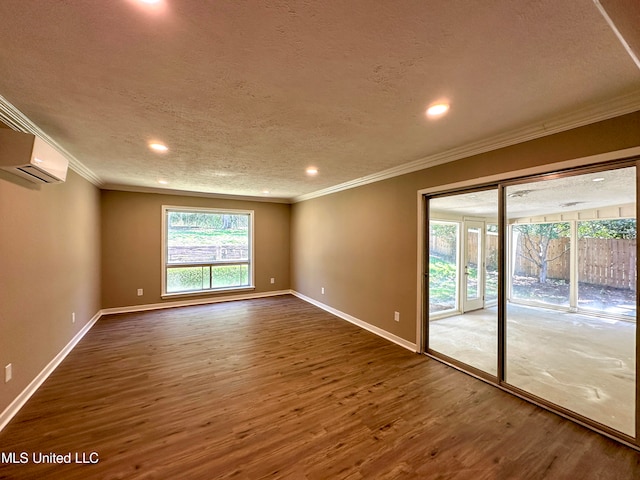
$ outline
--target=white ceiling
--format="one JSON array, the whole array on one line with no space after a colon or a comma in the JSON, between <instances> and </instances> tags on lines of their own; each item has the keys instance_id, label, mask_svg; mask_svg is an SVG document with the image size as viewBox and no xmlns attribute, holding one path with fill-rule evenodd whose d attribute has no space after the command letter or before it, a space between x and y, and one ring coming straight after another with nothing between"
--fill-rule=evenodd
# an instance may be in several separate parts
<instances>
[{"instance_id":1,"label":"white ceiling","mask_svg":"<svg viewBox=\"0 0 640 480\"><path fill-rule=\"evenodd\" d=\"M511 185L506 187L506 217L510 220L519 218L593 211L610 207L625 207L636 203L636 171L635 167L621 168L550 179L541 178L534 182ZM498 191L496 187L488 190L438 197L430 200L430 214L444 218L479 217L498 219ZM623 212L617 211L609 218L617 218ZM599 212L603 215L612 212ZM635 208L630 209L635 213Z\"/></svg>"},{"instance_id":2,"label":"white ceiling","mask_svg":"<svg viewBox=\"0 0 640 480\"><path fill-rule=\"evenodd\" d=\"M501 145L529 132L536 136L548 133L552 124L561 129L640 108L640 70L593 0L423 0L223 1L165 0L158 6L146 6L135 0L85 1L1 0L0 7L0 94L72 156L72 164L87 167L98 185L131 189L166 188L183 191L290 199L405 166L426 165L451 153ZM600 0L633 52L640 50L640 3L636 0ZM440 98L451 102L451 113L437 121L426 119L424 109ZM152 153L146 146L151 139L165 142L170 150L165 154ZM320 172L309 178L304 169L313 164Z\"/></svg>"}]
</instances>

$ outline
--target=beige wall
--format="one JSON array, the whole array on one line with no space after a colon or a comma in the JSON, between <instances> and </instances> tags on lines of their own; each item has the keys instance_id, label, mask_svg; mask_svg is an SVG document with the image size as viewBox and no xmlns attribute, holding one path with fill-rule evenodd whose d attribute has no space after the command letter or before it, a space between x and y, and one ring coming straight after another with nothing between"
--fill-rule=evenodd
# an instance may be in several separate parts
<instances>
[{"instance_id":1,"label":"beige wall","mask_svg":"<svg viewBox=\"0 0 640 480\"><path fill-rule=\"evenodd\" d=\"M417 292L417 192L422 189L527 169L548 170L544 165L640 146L640 111L632 114L480 155L338 193L294 204L291 223L292 239L292 289L411 342L416 342ZM400 311L400 322L394 322L393 311ZM320 294L323 286L326 294Z\"/></svg>"},{"instance_id":2,"label":"beige wall","mask_svg":"<svg viewBox=\"0 0 640 480\"><path fill-rule=\"evenodd\" d=\"M407 340L415 341L417 304L417 190L525 169L545 170L552 163L640 146L640 112L622 117L436 167L289 206L281 204L99 190L71 170L65 184L37 186L0 170L0 374L8 363L13 363L13 380L5 384L0 377L0 411L7 407L100 309L161 303L161 205L175 205L255 210L255 233L256 293L292 289ZM401 312L400 322L393 321L393 311ZM138 288L145 289L142 298L135 295ZM71 323L72 311L76 313L76 324ZM268 283L275 276L276 284Z\"/></svg>"},{"instance_id":3,"label":"beige wall","mask_svg":"<svg viewBox=\"0 0 640 480\"><path fill-rule=\"evenodd\" d=\"M162 205L203 207L254 210L255 272L255 290L247 293L260 293L290 289L290 264L289 260L290 224L290 205L264 202L257 202L116 191L101 191L102 228L102 279L103 283L102 308L110 308L159 303L163 301L161 297L161 237ZM172 298L164 301L207 298L206 296ZM141 297L137 296L137 288L142 288L145 294ZM240 294L236 292L231 294L207 295L218 297ZM270 284L271 277L275 278L275 284Z\"/></svg>"},{"instance_id":4,"label":"beige wall","mask_svg":"<svg viewBox=\"0 0 640 480\"><path fill-rule=\"evenodd\" d=\"M97 188L70 170L64 184L37 185L5 172L0 172L0 371L0 413L7 407L100 309L100 194ZM4 367L9 363L13 364L13 380L4 384ZM76 322L72 324L72 311L76 316Z\"/></svg>"}]
</instances>

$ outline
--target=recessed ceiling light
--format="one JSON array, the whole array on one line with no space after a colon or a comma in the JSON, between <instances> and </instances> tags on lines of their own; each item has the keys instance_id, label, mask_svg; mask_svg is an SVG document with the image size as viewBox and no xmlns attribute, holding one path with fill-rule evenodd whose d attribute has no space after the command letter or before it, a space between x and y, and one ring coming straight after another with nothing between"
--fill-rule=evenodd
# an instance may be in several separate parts
<instances>
[{"instance_id":1,"label":"recessed ceiling light","mask_svg":"<svg viewBox=\"0 0 640 480\"><path fill-rule=\"evenodd\" d=\"M167 185L169 182L165 180L158 180L158 183L163 185Z\"/></svg>"},{"instance_id":2,"label":"recessed ceiling light","mask_svg":"<svg viewBox=\"0 0 640 480\"><path fill-rule=\"evenodd\" d=\"M165 0L128 0L133 3L138 4L139 8L143 9L145 12L160 13L165 12L167 6Z\"/></svg>"},{"instance_id":3,"label":"recessed ceiling light","mask_svg":"<svg viewBox=\"0 0 640 480\"><path fill-rule=\"evenodd\" d=\"M426 114L427 116L432 118L439 117L447 113L450 107L449 103L438 103L432 105L427 109Z\"/></svg>"},{"instance_id":4,"label":"recessed ceiling light","mask_svg":"<svg viewBox=\"0 0 640 480\"><path fill-rule=\"evenodd\" d=\"M605 180L605 178L601 177L596 178L592 179L593 182L600 182Z\"/></svg>"},{"instance_id":5,"label":"recessed ceiling light","mask_svg":"<svg viewBox=\"0 0 640 480\"><path fill-rule=\"evenodd\" d=\"M168 151L168 147L165 145L160 143L154 142L149 144L149 148L157 152L164 152Z\"/></svg>"},{"instance_id":6,"label":"recessed ceiling light","mask_svg":"<svg viewBox=\"0 0 640 480\"><path fill-rule=\"evenodd\" d=\"M268 190L263 190L262 193L264 194L268 194L271 192Z\"/></svg>"},{"instance_id":7,"label":"recessed ceiling light","mask_svg":"<svg viewBox=\"0 0 640 480\"><path fill-rule=\"evenodd\" d=\"M306 169L306 173L309 175L315 175L318 173L318 169L315 167L309 167Z\"/></svg>"}]
</instances>

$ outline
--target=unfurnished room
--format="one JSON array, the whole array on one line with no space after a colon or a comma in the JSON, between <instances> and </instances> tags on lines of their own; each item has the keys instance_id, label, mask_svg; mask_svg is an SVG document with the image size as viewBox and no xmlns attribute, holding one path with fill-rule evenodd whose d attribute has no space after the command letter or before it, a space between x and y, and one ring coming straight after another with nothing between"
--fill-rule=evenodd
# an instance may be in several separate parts
<instances>
[{"instance_id":1,"label":"unfurnished room","mask_svg":"<svg viewBox=\"0 0 640 480\"><path fill-rule=\"evenodd\" d=\"M631 479L640 478L640 403L637 274L637 203L640 152L640 3L636 0L472 0L223 1L147 0L79 1L2 0L0 12L0 479L547 479Z\"/></svg>"}]
</instances>

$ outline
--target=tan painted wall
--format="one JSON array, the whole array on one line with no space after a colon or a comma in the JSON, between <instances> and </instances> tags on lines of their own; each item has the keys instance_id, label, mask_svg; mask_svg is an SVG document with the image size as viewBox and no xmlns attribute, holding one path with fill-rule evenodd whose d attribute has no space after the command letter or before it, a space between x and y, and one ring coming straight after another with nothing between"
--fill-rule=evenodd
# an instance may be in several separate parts
<instances>
[{"instance_id":1,"label":"tan painted wall","mask_svg":"<svg viewBox=\"0 0 640 480\"><path fill-rule=\"evenodd\" d=\"M256 210L256 293L293 289L410 341L416 341L417 190L523 169L548 170L551 163L628 148L640 146L640 111L630 115L354 189L292 205L98 190L71 170L65 184L37 186L0 171L0 374L7 363L13 363L13 380L6 384L0 378L0 411L7 407L100 309L161 302L161 208L162 204ZM401 312L400 322L393 321L393 311ZM137 297L136 288L144 288L145 296ZM71 313L76 312L76 324L71 324ZM275 285L269 284L269 277L276 277Z\"/></svg>"},{"instance_id":2,"label":"tan painted wall","mask_svg":"<svg viewBox=\"0 0 640 480\"><path fill-rule=\"evenodd\" d=\"M66 183L51 185L36 185L5 172L0 172L0 371L0 413L7 407L100 309L100 195L98 189L70 170ZM13 364L13 380L4 384L4 368L9 362ZM76 313L76 323L72 323L72 312Z\"/></svg>"},{"instance_id":3,"label":"tan painted wall","mask_svg":"<svg viewBox=\"0 0 640 480\"><path fill-rule=\"evenodd\" d=\"M372 184L295 204L292 208L292 250L291 254L292 288L305 295L412 342L416 342L417 312L417 257L418 245L417 234L418 190L527 169L534 171L548 171L552 163L567 162L578 158L640 146L640 111L632 114L506 148ZM393 311L400 311L400 322L394 322ZM323 286L326 294L320 294Z\"/></svg>"},{"instance_id":4,"label":"tan painted wall","mask_svg":"<svg viewBox=\"0 0 640 480\"><path fill-rule=\"evenodd\" d=\"M290 289L290 205L274 203L230 200L116 191L101 191L102 228L102 278L103 284L102 307L109 308L161 303L161 237L162 205L203 207L254 210L255 270L255 289L249 294ZM137 288L144 289L144 296L137 297ZM164 301L183 300L188 297L175 297ZM275 277L275 284L270 284L270 277ZM207 296L189 297L196 300ZM221 297L230 294L207 295ZM242 292L235 292L230 295L236 295Z\"/></svg>"}]
</instances>

